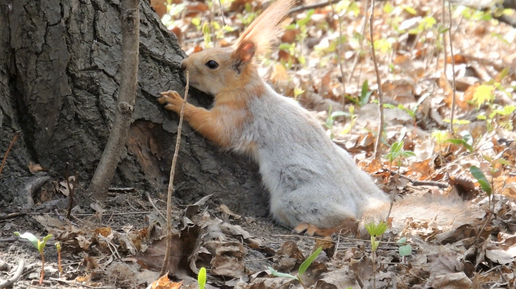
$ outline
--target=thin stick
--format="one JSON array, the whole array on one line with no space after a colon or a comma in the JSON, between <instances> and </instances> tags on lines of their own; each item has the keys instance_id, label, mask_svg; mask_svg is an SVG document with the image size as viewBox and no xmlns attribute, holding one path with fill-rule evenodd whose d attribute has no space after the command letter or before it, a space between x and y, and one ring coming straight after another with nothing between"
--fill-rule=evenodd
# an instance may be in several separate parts
<instances>
[{"instance_id":1,"label":"thin stick","mask_svg":"<svg viewBox=\"0 0 516 289\"><path fill-rule=\"evenodd\" d=\"M365 15L361 24L361 28L360 35L363 35L360 39L360 50L356 53L352 66L351 71L348 76L348 82L351 82L352 79L357 65L359 60L361 56L361 52L363 51L363 44L365 32L367 25L367 18ZM367 0L366 0L364 9L367 16L368 3L369 4ZM357 82L360 83L360 77Z\"/></svg>"},{"instance_id":2,"label":"thin stick","mask_svg":"<svg viewBox=\"0 0 516 289\"><path fill-rule=\"evenodd\" d=\"M335 15L337 15L338 22L339 36L339 42L337 46L336 47L337 61L338 63L341 76L341 81L343 88L343 92L341 96L342 100L342 104L344 108L344 106L346 98L345 97L345 74L343 69L343 65L341 57L342 47L342 42L343 44L342 37L343 36L341 19L340 15L335 13L335 10L333 5L330 0L328 0L328 2L331 8L332 12L332 20L335 20Z\"/></svg>"},{"instance_id":3,"label":"thin stick","mask_svg":"<svg viewBox=\"0 0 516 289\"><path fill-rule=\"evenodd\" d=\"M164 219L167 219L155 204L150 195L147 191L146 194L146 195L149 201L158 214Z\"/></svg>"},{"instance_id":4,"label":"thin stick","mask_svg":"<svg viewBox=\"0 0 516 289\"><path fill-rule=\"evenodd\" d=\"M8 155L14 144L19 136L20 132L18 132L20 131L16 132L5 154L2 162L0 166L0 176L2 172L7 159Z\"/></svg>"},{"instance_id":5,"label":"thin stick","mask_svg":"<svg viewBox=\"0 0 516 289\"><path fill-rule=\"evenodd\" d=\"M0 288L7 288L12 286L19 278L22 274L25 267L25 260L22 258L20 258L18 266L13 276L9 279L4 281L0 281Z\"/></svg>"},{"instance_id":6,"label":"thin stick","mask_svg":"<svg viewBox=\"0 0 516 289\"><path fill-rule=\"evenodd\" d=\"M378 88L379 112L380 116L380 120L375 146L374 155L377 160L379 157L379 150L383 129L384 124L383 101L383 94L381 86L382 83L377 62L374 44L373 30L374 8L375 4L375 0L371 0L371 8L369 21L370 25L369 29L370 33L371 48L372 56L373 61L376 75Z\"/></svg>"},{"instance_id":7,"label":"thin stick","mask_svg":"<svg viewBox=\"0 0 516 289\"><path fill-rule=\"evenodd\" d=\"M450 132L452 136L455 136L454 123L455 110L456 96L456 90L455 69L455 64L453 46L453 40L451 31L452 25L451 5L449 1L448 3L449 21L450 21L449 25L448 34L448 39L450 47L450 52L452 68L452 105L451 109L450 128ZM445 61L446 63L446 59L445 57Z\"/></svg>"},{"instance_id":8,"label":"thin stick","mask_svg":"<svg viewBox=\"0 0 516 289\"><path fill-rule=\"evenodd\" d=\"M167 240L166 251L165 256L160 274L162 276L167 273L168 266L171 254L172 236L172 196L174 191L173 182L175 174L175 169L179 151L181 136L182 127L184 118L184 107L187 100L189 88L189 72L190 71L186 70L186 84L183 104L182 104L181 108L177 134L174 154L173 156L170 175L168 188L167 201Z\"/></svg>"},{"instance_id":9,"label":"thin stick","mask_svg":"<svg viewBox=\"0 0 516 289\"><path fill-rule=\"evenodd\" d=\"M290 9L288 13L289 15L295 13L300 12L305 10L321 8L335 3L337 3L341 0L328 0L330 1L321 2L303 6L300 6Z\"/></svg>"},{"instance_id":10,"label":"thin stick","mask_svg":"<svg viewBox=\"0 0 516 289\"><path fill-rule=\"evenodd\" d=\"M68 173L69 164L70 163L66 162L66 168L65 172L66 182L68 190L68 195L69 199L67 215L67 219L71 220L71 212L73 205L74 202L73 202L75 186L75 179L74 182L73 189L71 188L69 180L69 171Z\"/></svg>"}]
</instances>

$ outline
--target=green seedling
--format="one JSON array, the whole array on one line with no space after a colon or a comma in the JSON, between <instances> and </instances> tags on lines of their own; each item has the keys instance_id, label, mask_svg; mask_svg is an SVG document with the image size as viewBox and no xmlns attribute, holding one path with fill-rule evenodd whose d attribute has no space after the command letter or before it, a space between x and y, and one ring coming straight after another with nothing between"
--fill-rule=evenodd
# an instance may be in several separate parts
<instances>
[{"instance_id":1,"label":"green seedling","mask_svg":"<svg viewBox=\"0 0 516 289\"><path fill-rule=\"evenodd\" d=\"M284 277L294 279L299 281L303 287L303 288L307 288L303 282L301 276L305 273L308 268L313 262L315 260L322 250L322 247L319 247L316 251L309 256L299 267L297 275L294 275L286 273L279 272L275 270L271 267L269 266L268 268L271 272L272 275L279 277Z\"/></svg>"},{"instance_id":2,"label":"green seedling","mask_svg":"<svg viewBox=\"0 0 516 289\"><path fill-rule=\"evenodd\" d=\"M399 253L402 258L403 261L405 261L407 256L411 255L412 251L412 249L411 245L406 243L407 240L406 237L404 237L402 238L396 242L399 246L400 245L399 249Z\"/></svg>"},{"instance_id":3,"label":"green seedling","mask_svg":"<svg viewBox=\"0 0 516 289\"><path fill-rule=\"evenodd\" d=\"M380 239L379 237L386 231L388 227L386 223L383 221L379 222L381 223L376 224L371 222L365 225L366 229L371 236L371 244L372 252L371 257L373 265L373 288L376 288L376 276L375 278L376 270L376 252L378 247L380 243Z\"/></svg>"},{"instance_id":4,"label":"green seedling","mask_svg":"<svg viewBox=\"0 0 516 289\"><path fill-rule=\"evenodd\" d=\"M345 116L350 116L350 114L342 111L338 111L332 112L332 107L330 106L328 113L328 117L327 117L325 125L330 131L330 138L332 139L334 138L333 129L334 120L336 117Z\"/></svg>"},{"instance_id":5,"label":"green seedling","mask_svg":"<svg viewBox=\"0 0 516 289\"><path fill-rule=\"evenodd\" d=\"M199 286L200 289L204 289L206 284L207 277L206 276L206 269L204 267L200 267L202 268L199 270L198 278L197 279Z\"/></svg>"},{"instance_id":6,"label":"green seedling","mask_svg":"<svg viewBox=\"0 0 516 289\"><path fill-rule=\"evenodd\" d=\"M63 272L61 262L61 246L60 242L56 242L55 244L58 255L58 268L61 275Z\"/></svg>"},{"instance_id":7,"label":"green seedling","mask_svg":"<svg viewBox=\"0 0 516 289\"><path fill-rule=\"evenodd\" d=\"M39 284L41 285L43 281L44 277L44 265L45 261L44 256L44 249L47 242L52 236L52 234L49 234L46 236L41 240L40 240L35 236L32 233L26 232L23 234L18 233L20 232L14 232L15 235L22 238L30 241L33 245L39 252L41 257L42 263L40 277Z\"/></svg>"},{"instance_id":8,"label":"green seedling","mask_svg":"<svg viewBox=\"0 0 516 289\"><path fill-rule=\"evenodd\" d=\"M403 141L399 141L392 144L389 151L385 156L390 163L390 170L392 167L392 163L397 160L398 168L399 166L400 168L402 159L410 157L415 156L415 152L409 151L404 150L404 143Z\"/></svg>"},{"instance_id":9,"label":"green seedling","mask_svg":"<svg viewBox=\"0 0 516 289\"><path fill-rule=\"evenodd\" d=\"M470 169L471 174L475 177L480 185L483 191L489 196L491 196L492 192L492 189L490 184L483 172L477 167L475 166L471 166Z\"/></svg>"},{"instance_id":10,"label":"green seedling","mask_svg":"<svg viewBox=\"0 0 516 289\"><path fill-rule=\"evenodd\" d=\"M372 96L373 91L369 89L368 82L366 79L362 84L360 96L358 99L353 97L347 96L345 97L354 104L359 107L362 107L366 105L369 101L371 94Z\"/></svg>"}]
</instances>

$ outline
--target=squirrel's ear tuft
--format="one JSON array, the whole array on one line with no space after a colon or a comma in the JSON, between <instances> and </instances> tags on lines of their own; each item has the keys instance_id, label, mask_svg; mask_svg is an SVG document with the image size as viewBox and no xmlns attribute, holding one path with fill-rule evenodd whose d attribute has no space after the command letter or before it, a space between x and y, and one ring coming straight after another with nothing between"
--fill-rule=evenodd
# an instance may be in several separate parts
<instances>
[{"instance_id":1,"label":"squirrel's ear tuft","mask_svg":"<svg viewBox=\"0 0 516 289\"><path fill-rule=\"evenodd\" d=\"M237 49L232 53L232 57L234 61L234 68L240 73L242 69L243 68L250 62L255 54L256 48L256 44L250 41L244 41L238 45Z\"/></svg>"}]
</instances>

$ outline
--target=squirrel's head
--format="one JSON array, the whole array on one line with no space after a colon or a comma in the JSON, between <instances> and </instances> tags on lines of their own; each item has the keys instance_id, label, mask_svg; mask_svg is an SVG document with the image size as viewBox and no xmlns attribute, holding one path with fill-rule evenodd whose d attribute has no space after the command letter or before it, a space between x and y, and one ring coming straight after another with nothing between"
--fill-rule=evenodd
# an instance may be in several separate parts
<instances>
[{"instance_id":1,"label":"squirrel's head","mask_svg":"<svg viewBox=\"0 0 516 289\"><path fill-rule=\"evenodd\" d=\"M181 68L189 71L190 85L200 90L209 94L216 95L225 91L237 89L246 85L252 77L258 77L252 64L252 60L256 50L256 44L250 41L244 41L236 47L216 48L209 49L193 54L181 62Z\"/></svg>"},{"instance_id":2,"label":"squirrel's head","mask_svg":"<svg viewBox=\"0 0 516 289\"><path fill-rule=\"evenodd\" d=\"M271 40L276 38L281 32L280 23L293 5L295 0L277 0L265 11L256 18L246 30L242 33L234 46L226 48L215 48L209 49L193 54L181 62L181 68L189 70L190 74L190 82L193 87L210 94L215 95L225 91L239 89L246 87L259 79L258 74L252 62L254 54L261 54L269 50Z\"/></svg>"}]
</instances>

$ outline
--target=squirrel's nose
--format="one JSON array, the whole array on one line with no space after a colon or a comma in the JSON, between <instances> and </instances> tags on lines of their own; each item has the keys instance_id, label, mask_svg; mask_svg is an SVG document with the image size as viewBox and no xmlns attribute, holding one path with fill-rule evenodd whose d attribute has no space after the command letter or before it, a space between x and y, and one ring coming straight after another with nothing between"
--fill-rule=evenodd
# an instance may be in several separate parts
<instances>
[{"instance_id":1,"label":"squirrel's nose","mask_svg":"<svg viewBox=\"0 0 516 289\"><path fill-rule=\"evenodd\" d=\"M186 70L186 65L184 60L182 61L180 67L181 65L181 70L182 72Z\"/></svg>"}]
</instances>

